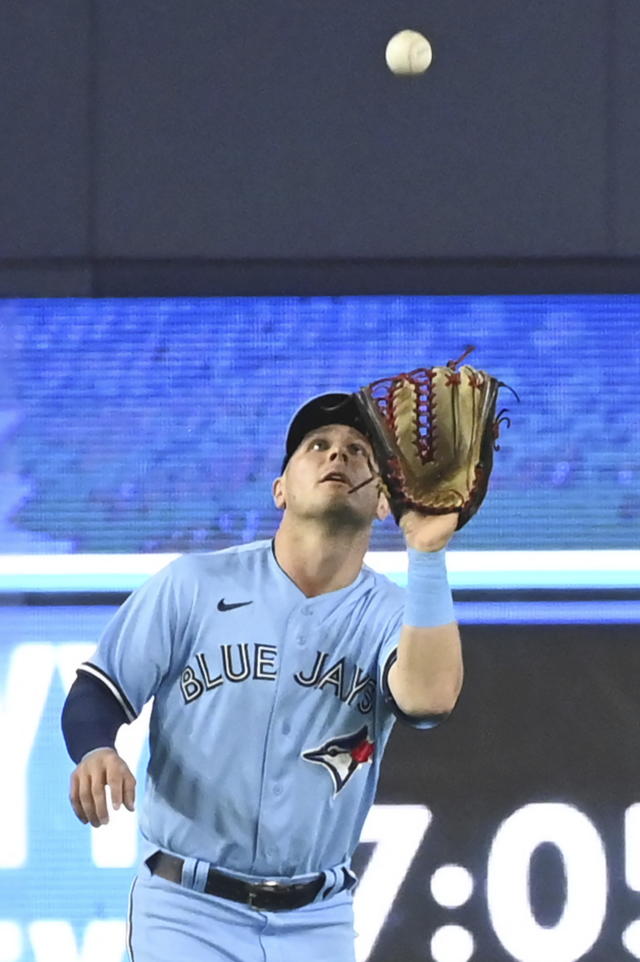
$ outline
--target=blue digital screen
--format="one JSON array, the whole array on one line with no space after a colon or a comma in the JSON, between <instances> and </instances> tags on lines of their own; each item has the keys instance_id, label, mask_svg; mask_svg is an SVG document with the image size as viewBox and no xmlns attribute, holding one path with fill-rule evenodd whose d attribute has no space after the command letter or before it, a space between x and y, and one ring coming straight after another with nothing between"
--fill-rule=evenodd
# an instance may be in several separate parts
<instances>
[{"instance_id":1,"label":"blue digital screen","mask_svg":"<svg viewBox=\"0 0 640 962\"><path fill-rule=\"evenodd\" d=\"M640 346L639 336L640 297L351 297L4 301L0 306L0 410L3 428L2 464L4 495L0 509L0 552L127 552L207 550L271 535L279 521L269 491L281 464L286 427L295 409L310 396L331 390L354 390L372 380L459 357L467 344L477 345L468 362L495 375L519 392L520 403L504 389L499 404L509 409L512 425L502 430L489 492L481 511L455 538L451 550L634 548L640 541ZM372 549L397 550L402 544L392 519L374 526Z\"/></svg>"}]
</instances>

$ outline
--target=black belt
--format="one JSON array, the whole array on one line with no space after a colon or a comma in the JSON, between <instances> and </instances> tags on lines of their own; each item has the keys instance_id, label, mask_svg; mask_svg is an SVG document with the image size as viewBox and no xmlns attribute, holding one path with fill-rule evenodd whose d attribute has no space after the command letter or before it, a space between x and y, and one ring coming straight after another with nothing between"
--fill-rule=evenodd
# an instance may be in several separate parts
<instances>
[{"instance_id":1,"label":"black belt","mask_svg":"<svg viewBox=\"0 0 640 962\"><path fill-rule=\"evenodd\" d=\"M275 911L299 908L313 902L325 881L324 873L305 883L281 884L275 881L249 882L209 869L204 890L206 894L213 895L248 905L258 910ZM146 862L152 874L181 885L184 860L163 852L156 852Z\"/></svg>"}]
</instances>

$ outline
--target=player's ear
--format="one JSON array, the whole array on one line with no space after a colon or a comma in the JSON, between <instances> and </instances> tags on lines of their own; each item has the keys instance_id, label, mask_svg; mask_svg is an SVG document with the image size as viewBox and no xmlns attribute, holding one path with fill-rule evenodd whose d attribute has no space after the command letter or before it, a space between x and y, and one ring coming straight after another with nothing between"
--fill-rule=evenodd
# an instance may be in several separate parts
<instances>
[{"instance_id":1,"label":"player's ear","mask_svg":"<svg viewBox=\"0 0 640 962\"><path fill-rule=\"evenodd\" d=\"M283 477L279 477L274 480L272 487L272 493L274 504L278 510L284 510L286 506L284 488L284 481Z\"/></svg>"},{"instance_id":2,"label":"player's ear","mask_svg":"<svg viewBox=\"0 0 640 962\"><path fill-rule=\"evenodd\" d=\"M383 521L387 518L390 513L390 507L386 496L382 487L379 490L377 507L376 512L376 516L378 520Z\"/></svg>"}]
</instances>

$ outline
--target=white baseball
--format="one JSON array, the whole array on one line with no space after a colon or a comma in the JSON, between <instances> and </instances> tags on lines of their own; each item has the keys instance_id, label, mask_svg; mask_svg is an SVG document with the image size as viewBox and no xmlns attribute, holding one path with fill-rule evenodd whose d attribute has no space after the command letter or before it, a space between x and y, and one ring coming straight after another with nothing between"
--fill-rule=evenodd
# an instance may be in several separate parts
<instances>
[{"instance_id":1,"label":"white baseball","mask_svg":"<svg viewBox=\"0 0 640 962\"><path fill-rule=\"evenodd\" d=\"M397 75L413 75L420 74L426 71L432 62L432 48L427 38L417 31L407 29L399 32L390 39L386 47L385 56L387 65L392 72Z\"/></svg>"}]
</instances>

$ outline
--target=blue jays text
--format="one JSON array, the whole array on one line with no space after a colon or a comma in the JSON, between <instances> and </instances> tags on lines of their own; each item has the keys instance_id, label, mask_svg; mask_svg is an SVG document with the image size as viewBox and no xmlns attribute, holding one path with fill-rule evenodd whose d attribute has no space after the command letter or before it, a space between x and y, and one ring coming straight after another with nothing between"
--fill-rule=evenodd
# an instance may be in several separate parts
<instances>
[{"instance_id":1,"label":"blue jays text","mask_svg":"<svg viewBox=\"0 0 640 962\"><path fill-rule=\"evenodd\" d=\"M195 655L195 665L189 665L181 672L180 685L185 704L193 702L206 692L211 692L227 682L240 683L250 678L267 681L276 681L278 670L276 662L278 650L275 646L254 643L252 654L248 643L221 645L219 659L214 667L206 654L202 652ZM327 652L317 651L313 665L305 666L293 674L293 679L299 686L328 691L345 703L356 708L363 714L369 714L373 707L376 688L376 680L356 664L350 666L348 660L343 657L331 664Z\"/></svg>"}]
</instances>

